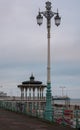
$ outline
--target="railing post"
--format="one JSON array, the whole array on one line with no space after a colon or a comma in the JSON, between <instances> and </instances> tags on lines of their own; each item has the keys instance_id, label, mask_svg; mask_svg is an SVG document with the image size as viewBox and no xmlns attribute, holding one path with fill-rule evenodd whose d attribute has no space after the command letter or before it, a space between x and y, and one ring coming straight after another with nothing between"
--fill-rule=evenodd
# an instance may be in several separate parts
<instances>
[{"instance_id":1,"label":"railing post","mask_svg":"<svg viewBox=\"0 0 80 130\"><path fill-rule=\"evenodd\" d=\"M79 110L76 110L76 128L78 128L78 130L80 130L79 118L77 117L79 117L78 113L79 115Z\"/></svg>"},{"instance_id":2,"label":"railing post","mask_svg":"<svg viewBox=\"0 0 80 130\"><path fill-rule=\"evenodd\" d=\"M65 110L63 106L62 113L62 125L65 126L64 115L64 110Z\"/></svg>"}]
</instances>

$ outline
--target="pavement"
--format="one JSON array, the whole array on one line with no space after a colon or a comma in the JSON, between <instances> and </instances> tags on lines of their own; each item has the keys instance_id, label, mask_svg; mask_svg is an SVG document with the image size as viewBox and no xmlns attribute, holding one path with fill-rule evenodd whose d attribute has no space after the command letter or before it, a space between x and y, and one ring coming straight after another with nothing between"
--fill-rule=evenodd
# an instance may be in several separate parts
<instances>
[{"instance_id":1,"label":"pavement","mask_svg":"<svg viewBox=\"0 0 80 130\"><path fill-rule=\"evenodd\" d=\"M43 121L37 118L21 114L5 110L0 109L0 130L72 130L74 129L66 126L63 126L55 123L53 124L52 124L48 122Z\"/></svg>"}]
</instances>

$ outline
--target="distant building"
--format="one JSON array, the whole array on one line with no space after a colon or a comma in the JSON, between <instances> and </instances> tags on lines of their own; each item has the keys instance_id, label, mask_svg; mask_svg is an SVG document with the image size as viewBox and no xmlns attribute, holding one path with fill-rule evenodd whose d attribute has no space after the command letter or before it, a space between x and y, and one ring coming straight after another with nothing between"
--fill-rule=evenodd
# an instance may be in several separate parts
<instances>
[{"instance_id":1,"label":"distant building","mask_svg":"<svg viewBox=\"0 0 80 130\"><path fill-rule=\"evenodd\" d=\"M6 97L7 95L7 93L1 92L0 93L0 97Z\"/></svg>"}]
</instances>

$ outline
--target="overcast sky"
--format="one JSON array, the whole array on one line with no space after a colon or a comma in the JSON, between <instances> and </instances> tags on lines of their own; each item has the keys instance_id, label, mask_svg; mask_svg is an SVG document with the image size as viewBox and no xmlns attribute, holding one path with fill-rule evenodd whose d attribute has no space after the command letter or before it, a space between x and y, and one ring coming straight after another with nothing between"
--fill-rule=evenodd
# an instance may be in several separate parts
<instances>
[{"instance_id":1,"label":"overcast sky","mask_svg":"<svg viewBox=\"0 0 80 130\"><path fill-rule=\"evenodd\" d=\"M27 80L28 80L31 74L32 73L33 73L36 79L41 81L45 84L46 84L47 76L46 77L47 71L47 38L46 19L44 18L42 26L38 26L36 21L36 17L38 13L39 7L41 11L45 11L45 4L46 0L28 0L30 1L24 0L0 0L0 87L1 91L7 92L9 96L10 95L19 95L19 90L17 89L17 85L22 83L20 82ZM72 98L80 98L80 13L80 0L50 0L52 3L52 11L56 11L58 7L58 9L61 17L61 25L57 28L54 23L54 18L52 18L51 23L51 77L52 95L61 95L63 90L59 87L61 87L65 86L64 93L65 96L66 94Z\"/></svg>"}]
</instances>

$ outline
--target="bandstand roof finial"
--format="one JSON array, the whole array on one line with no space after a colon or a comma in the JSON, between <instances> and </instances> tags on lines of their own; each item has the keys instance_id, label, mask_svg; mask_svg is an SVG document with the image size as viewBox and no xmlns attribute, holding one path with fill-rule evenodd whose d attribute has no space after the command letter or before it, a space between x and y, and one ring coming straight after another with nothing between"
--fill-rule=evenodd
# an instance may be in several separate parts
<instances>
[{"instance_id":1,"label":"bandstand roof finial","mask_svg":"<svg viewBox=\"0 0 80 130\"><path fill-rule=\"evenodd\" d=\"M30 77L30 81L34 81L35 77L33 76L33 72Z\"/></svg>"}]
</instances>

